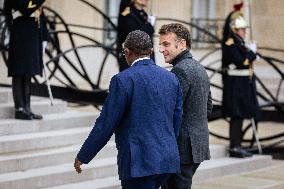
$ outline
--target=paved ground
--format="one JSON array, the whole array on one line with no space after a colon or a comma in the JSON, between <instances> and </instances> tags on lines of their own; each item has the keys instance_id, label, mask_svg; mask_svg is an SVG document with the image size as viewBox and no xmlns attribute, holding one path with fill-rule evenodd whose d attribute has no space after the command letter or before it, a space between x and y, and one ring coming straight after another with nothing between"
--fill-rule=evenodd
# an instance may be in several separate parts
<instances>
[{"instance_id":1,"label":"paved ground","mask_svg":"<svg viewBox=\"0 0 284 189\"><path fill-rule=\"evenodd\" d=\"M193 185L192 189L284 189L284 161L282 160L280 161L277 160L273 161L273 166L269 167L270 168L261 169L257 171L251 172L230 176L228 176L208 181L199 184Z\"/></svg>"}]
</instances>

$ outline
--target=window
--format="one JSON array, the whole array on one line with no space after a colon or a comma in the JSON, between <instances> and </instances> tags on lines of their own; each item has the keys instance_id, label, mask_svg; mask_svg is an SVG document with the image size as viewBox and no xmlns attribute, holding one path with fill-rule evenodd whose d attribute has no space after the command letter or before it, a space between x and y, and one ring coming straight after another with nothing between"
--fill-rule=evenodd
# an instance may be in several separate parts
<instances>
[{"instance_id":1,"label":"window","mask_svg":"<svg viewBox=\"0 0 284 189\"><path fill-rule=\"evenodd\" d=\"M222 29L223 20L217 19L216 18L216 0L192 0L192 18L191 22L196 25L205 30L208 31L214 35L220 35L220 32ZM192 40L194 48L206 48L215 43L217 41L203 32L193 27L191 31L192 31Z\"/></svg>"},{"instance_id":2,"label":"window","mask_svg":"<svg viewBox=\"0 0 284 189\"><path fill-rule=\"evenodd\" d=\"M4 0L0 0L0 8L3 9Z\"/></svg>"},{"instance_id":3,"label":"window","mask_svg":"<svg viewBox=\"0 0 284 189\"><path fill-rule=\"evenodd\" d=\"M120 0L107 0L105 2L107 3L105 4L106 10L106 14L116 26L117 24L117 19L119 10ZM106 31L104 35L104 42L106 45L114 42L116 38L116 32L114 31ZM105 25L105 28L109 29L113 29L107 22L103 25Z\"/></svg>"}]
</instances>

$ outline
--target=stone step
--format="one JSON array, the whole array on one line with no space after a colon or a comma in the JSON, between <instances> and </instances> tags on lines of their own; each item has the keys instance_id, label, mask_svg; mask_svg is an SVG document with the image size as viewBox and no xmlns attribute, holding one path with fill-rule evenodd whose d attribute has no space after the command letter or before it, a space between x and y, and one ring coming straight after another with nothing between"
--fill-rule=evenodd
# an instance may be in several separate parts
<instances>
[{"instance_id":1,"label":"stone step","mask_svg":"<svg viewBox=\"0 0 284 189\"><path fill-rule=\"evenodd\" d=\"M254 156L247 158L231 158L227 157L215 159L207 161L204 161L198 169L193 179L193 184L197 184L206 180L214 179L216 178L234 174L252 171L270 166L272 165L272 157L267 155L254 155Z\"/></svg>"},{"instance_id":2,"label":"stone step","mask_svg":"<svg viewBox=\"0 0 284 189\"><path fill-rule=\"evenodd\" d=\"M194 185L204 181L216 178L243 172L247 172L268 167L272 165L272 158L269 156L264 156L256 155L249 158L241 159L225 157L223 158L215 159L203 162L199 168L198 168L193 180ZM83 182L64 185L60 185L55 187L47 188L50 189L75 189L79 188L90 189L117 189L121 188L119 183L118 176L112 177L114 176L110 176L103 179L97 180L98 179Z\"/></svg>"},{"instance_id":3,"label":"stone step","mask_svg":"<svg viewBox=\"0 0 284 189\"><path fill-rule=\"evenodd\" d=\"M4 103L11 102L13 101L12 90L10 88L6 88L0 87L0 103Z\"/></svg>"},{"instance_id":4,"label":"stone step","mask_svg":"<svg viewBox=\"0 0 284 189\"><path fill-rule=\"evenodd\" d=\"M82 144L74 145L55 148L42 150L24 152L12 153L0 154L0 174L18 171L25 171L29 169L44 167L51 165L55 165L64 164L68 162L73 163L74 159L80 148ZM109 141L102 151L101 150L95 158L96 159L104 158L115 157L117 152L116 147L114 141Z\"/></svg>"},{"instance_id":5,"label":"stone step","mask_svg":"<svg viewBox=\"0 0 284 189\"><path fill-rule=\"evenodd\" d=\"M15 135L1 136L0 139L0 154L3 153L19 152L26 151L42 149L57 147L76 144L81 144L83 141L88 135L91 129L91 127L78 127L80 128L75 128L59 130L41 132L24 134Z\"/></svg>"},{"instance_id":6,"label":"stone step","mask_svg":"<svg viewBox=\"0 0 284 189\"><path fill-rule=\"evenodd\" d=\"M43 120L37 120L27 121L12 119L4 119L0 121L0 136L7 136L11 135L29 133L49 131L56 130L60 130L70 128L88 126L92 126L95 122L96 119L98 115L91 112L82 112L70 110L67 111L63 113L51 114L43 115Z\"/></svg>"},{"instance_id":7,"label":"stone step","mask_svg":"<svg viewBox=\"0 0 284 189\"><path fill-rule=\"evenodd\" d=\"M211 158L212 159L222 158L227 156L227 146L223 144L211 144L209 145Z\"/></svg>"},{"instance_id":8,"label":"stone step","mask_svg":"<svg viewBox=\"0 0 284 189\"><path fill-rule=\"evenodd\" d=\"M117 175L116 158L105 158L103 159L99 159L94 161L88 165L82 165L83 172L81 174L77 174L75 171L72 163L65 164L41 168L26 170L28 171L15 172L4 174L0 174L0 189L13 189L26 188L30 189L39 188L44 188L73 183L86 181L95 179L104 178Z\"/></svg>"},{"instance_id":9,"label":"stone step","mask_svg":"<svg viewBox=\"0 0 284 189\"><path fill-rule=\"evenodd\" d=\"M72 162L75 156L80 148L82 144L77 144L79 145L74 145L55 148L47 149L32 151L22 152L10 153L0 154L0 173L6 173L16 171L24 171L30 169L47 166L51 164L56 165L61 164L68 162ZM110 140L106 146L96 157L96 159L110 157L115 157L117 152L114 141ZM211 154L211 158L214 159L226 156L225 145L210 145Z\"/></svg>"},{"instance_id":10,"label":"stone step","mask_svg":"<svg viewBox=\"0 0 284 189\"><path fill-rule=\"evenodd\" d=\"M114 176L112 177L108 177L100 179L97 179L90 181L80 183L63 185L61 186L49 187L51 188L44 188L47 189L77 189L81 188L86 189L120 189L121 187L120 181L118 178L118 176Z\"/></svg>"},{"instance_id":11,"label":"stone step","mask_svg":"<svg viewBox=\"0 0 284 189\"><path fill-rule=\"evenodd\" d=\"M59 113L64 112L66 109L66 102L59 100L54 100L54 102L53 106L51 106L49 101L47 100L42 100L38 101L32 101L31 104L31 108L34 113L40 114L44 114ZM8 103L0 104L0 119L14 118L14 106L13 102Z\"/></svg>"}]
</instances>

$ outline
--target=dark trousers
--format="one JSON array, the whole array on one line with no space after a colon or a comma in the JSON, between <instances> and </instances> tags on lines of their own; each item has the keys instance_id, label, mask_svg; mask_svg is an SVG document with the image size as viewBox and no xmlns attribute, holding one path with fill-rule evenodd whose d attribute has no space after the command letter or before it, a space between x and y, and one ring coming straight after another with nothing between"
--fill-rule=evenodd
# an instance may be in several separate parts
<instances>
[{"instance_id":1,"label":"dark trousers","mask_svg":"<svg viewBox=\"0 0 284 189\"><path fill-rule=\"evenodd\" d=\"M181 173L179 174L174 174L168 179L166 183L162 188L163 189L191 189L193 175L194 175L196 171L200 164L201 163L194 163L190 164L182 164L181 167Z\"/></svg>"},{"instance_id":2,"label":"dark trousers","mask_svg":"<svg viewBox=\"0 0 284 189\"><path fill-rule=\"evenodd\" d=\"M230 123L229 135L230 139L230 148L239 147L241 146L242 136L242 131L243 119L241 118L231 118Z\"/></svg>"},{"instance_id":3,"label":"dark trousers","mask_svg":"<svg viewBox=\"0 0 284 189\"><path fill-rule=\"evenodd\" d=\"M121 181L122 189L159 189L160 186L169 178L170 174L162 174L158 175L154 175L145 177L140 177L127 180L123 180Z\"/></svg>"},{"instance_id":4,"label":"dark trousers","mask_svg":"<svg viewBox=\"0 0 284 189\"><path fill-rule=\"evenodd\" d=\"M21 109L25 111L30 112L30 105L31 87L31 77L29 76L13 76L12 79L12 90L13 94L14 106L16 110L20 110Z\"/></svg>"}]
</instances>

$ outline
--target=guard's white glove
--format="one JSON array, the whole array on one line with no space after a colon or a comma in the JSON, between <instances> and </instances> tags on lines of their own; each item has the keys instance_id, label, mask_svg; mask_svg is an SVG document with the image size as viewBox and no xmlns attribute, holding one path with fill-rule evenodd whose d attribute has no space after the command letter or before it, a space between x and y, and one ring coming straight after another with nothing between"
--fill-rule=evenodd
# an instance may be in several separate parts
<instances>
[{"instance_id":1,"label":"guard's white glove","mask_svg":"<svg viewBox=\"0 0 284 189\"><path fill-rule=\"evenodd\" d=\"M148 17L148 21L154 28L156 21L156 16L151 15L149 16Z\"/></svg>"},{"instance_id":2,"label":"guard's white glove","mask_svg":"<svg viewBox=\"0 0 284 189\"><path fill-rule=\"evenodd\" d=\"M45 52L46 47L47 49L47 41L43 41L42 44L42 48L44 54Z\"/></svg>"},{"instance_id":3,"label":"guard's white glove","mask_svg":"<svg viewBox=\"0 0 284 189\"><path fill-rule=\"evenodd\" d=\"M247 48L248 48L255 53L257 52L257 43L255 42L249 42L246 44Z\"/></svg>"}]
</instances>

